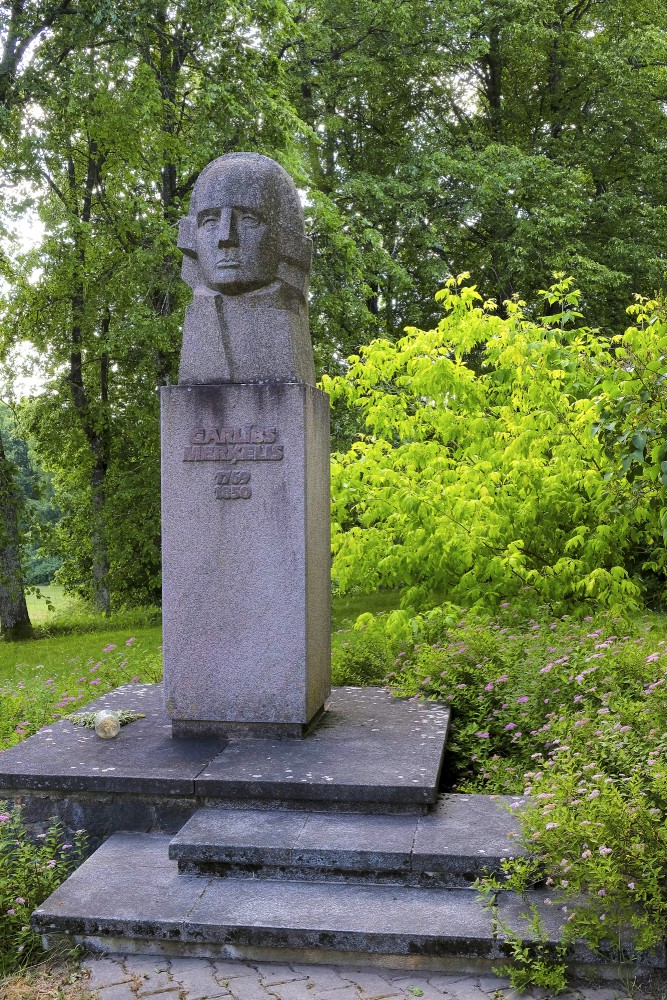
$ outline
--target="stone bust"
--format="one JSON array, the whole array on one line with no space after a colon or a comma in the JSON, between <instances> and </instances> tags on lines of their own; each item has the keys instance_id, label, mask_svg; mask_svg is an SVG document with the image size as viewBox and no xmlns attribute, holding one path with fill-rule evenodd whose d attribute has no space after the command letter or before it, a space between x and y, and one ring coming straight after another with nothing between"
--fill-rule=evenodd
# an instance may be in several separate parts
<instances>
[{"instance_id":1,"label":"stone bust","mask_svg":"<svg viewBox=\"0 0 667 1000\"><path fill-rule=\"evenodd\" d=\"M179 224L178 247L184 252L182 276L195 292L185 318L179 380L183 384L272 381L315 383L312 347L309 334L307 297L312 243L305 235L303 214L295 184L280 164L258 153L232 153L216 158L202 171L195 184L187 216Z\"/></svg>"}]
</instances>

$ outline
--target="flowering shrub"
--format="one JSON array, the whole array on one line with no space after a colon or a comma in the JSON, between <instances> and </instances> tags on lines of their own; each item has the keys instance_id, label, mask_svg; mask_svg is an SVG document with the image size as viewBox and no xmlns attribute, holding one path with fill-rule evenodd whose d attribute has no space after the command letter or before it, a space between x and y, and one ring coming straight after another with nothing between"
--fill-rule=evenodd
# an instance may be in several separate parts
<instances>
[{"instance_id":1,"label":"flowering shrub","mask_svg":"<svg viewBox=\"0 0 667 1000\"><path fill-rule=\"evenodd\" d=\"M394 663L388 679L398 695L444 699L455 711L445 767L452 786L460 790L527 794L521 823L535 861L507 862L504 884L518 889L546 877L548 905L561 906L566 935L584 935L593 947L630 940L643 951L665 937L667 909L667 856L664 811L667 807L667 643L657 619L639 618L642 607L667 605L667 314L664 300L635 297L630 329L615 339L576 325L579 294L563 274L543 294L547 315L528 314L520 300L505 303L505 316L461 280L451 278L438 295L446 313L434 331L409 330L396 344L380 339L360 349L341 377L322 380L333 399L354 411L365 433L332 462L334 580L339 590L403 589L404 608L428 609L446 598L474 609L464 614L452 604L411 618L406 610L381 618L363 615L336 654L337 676L379 680L382 649Z\"/></svg>"},{"instance_id":2,"label":"flowering shrub","mask_svg":"<svg viewBox=\"0 0 667 1000\"><path fill-rule=\"evenodd\" d=\"M0 803L0 974L5 975L21 965L25 964L41 950L40 937L31 930L29 923L30 913L61 884L81 861L85 851L85 839L82 832L70 843L63 842L62 828L56 823L35 841L28 838L18 811L5 811Z\"/></svg>"},{"instance_id":3,"label":"flowering shrub","mask_svg":"<svg viewBox=\"0 0 667 1000\"><path fill-rule=\"evenodd\" d=\"M584 936L593 948L631 939L637 949L648 950L664 938L667 928L667 826L667 634L659 617L636 617L632 622L607 614L576 620L567 616L556 619L541 615L527 621L506 604L496 616L459 612L455 625L451 606L418 619L404 619L404 628L417 629L419 641L397 652L388 680L397 694L437 698L450 704L455 712L446 761L452 785L456 790L526 795L521 812L524 840L535 854L534 864L506 861L503 886L520 890L545 878L547 905L559 906L564 914L565 936ZM486 880L487 890L498 886L493 880Z\"/></svg>"}]
</instances>

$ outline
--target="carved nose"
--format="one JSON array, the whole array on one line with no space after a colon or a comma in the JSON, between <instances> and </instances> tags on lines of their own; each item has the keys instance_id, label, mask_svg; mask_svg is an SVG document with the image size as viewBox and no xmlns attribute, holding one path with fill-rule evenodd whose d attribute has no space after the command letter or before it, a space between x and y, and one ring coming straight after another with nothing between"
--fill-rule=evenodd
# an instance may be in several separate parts
<instances>
[{"instance_id":1,"label":"carved nose","mask_svg":"<svg viewBox=\"0 0 667 1000\"><path fill-rule=\"evenodd\" d=\"M238 243L236 225L233 208L222 208L219 222L218 235L218 247L223 248L229 246L236 246Z\"/></svg>"}]
</instances>

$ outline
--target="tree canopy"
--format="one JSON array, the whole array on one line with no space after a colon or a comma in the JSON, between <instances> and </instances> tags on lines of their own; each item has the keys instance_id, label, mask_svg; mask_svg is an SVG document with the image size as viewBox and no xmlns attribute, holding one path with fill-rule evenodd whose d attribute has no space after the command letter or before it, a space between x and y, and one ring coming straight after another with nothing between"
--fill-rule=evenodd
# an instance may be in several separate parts
<instances>
[{"instance_id":1,"label":"tree canopy","mask_svg":"<svg viewBox=\"0 0 667 1000\"><path fill-rule=\"evenodd\" d=\"M428 608L444 598L465 606L498 607L505 599L534 608L545 604L562 612L591 600L617 610L640 607L642 599L664 600L667 581L667 444L664 435L665 304L640 300L631 308L638 322L610 345L587 328L578 326L580 291L563 275L542 295L548 315L537 321L527 316L525 302L508 302L506 319L471 286L459 287L452 277L439 296L446 313L434 331L411 329L397 343L377 339L351 358L348 374L323 381L330 394L358 410L366 433L345 453L333 456L333 576L340 589L402 588L407 606ZM484 360L478 373L465 364L466 355L481 346Z\"/></svg>"},{"instance_id":2,"label":"tree canopy","mask_svg":"<svg viewBox=\"0 0 667 1000\"><path fill-rule=\"evenodd\" d=\"M298 180L314 245L311 323L319 372L345 374L347 357L376 338L397 342L406 326L428 329L439 321L433 295L450 274L471 271L484 300L496 299L498 322L516 315L504 303L521 294L526 321L537 317L553 270L577 274L583 323L612 335L626 328L624 309L635 291L652 297L662 286L667 229L667 10L656 0L379 0L275 0L199 3L194 0L18 0L0 4L0 347L10 363L18 346L33 354L45 389L23 405L21 421L57 491L62 580L108 609L112 602L154 600L159 592L157 387L175 378L186 289L180 280L174 233L199 170L216 155L238 149L258 150L279 160ZM355 422L340 404L333 413L337 441L349 441ZM29 218L38 220L30 248L16 237Z\"/></svg>"}]
</instances>

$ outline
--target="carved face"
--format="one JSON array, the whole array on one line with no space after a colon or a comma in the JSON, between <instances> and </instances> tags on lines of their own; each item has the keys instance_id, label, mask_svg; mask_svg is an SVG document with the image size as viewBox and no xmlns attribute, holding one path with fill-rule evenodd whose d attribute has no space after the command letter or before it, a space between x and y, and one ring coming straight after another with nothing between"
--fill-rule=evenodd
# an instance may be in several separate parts
<instances>
[{"instance_id":1,"label":"carved face","mask_svg":"<svg viewBox=\"0 0 667 1000\"><path fill-rule=\"evenodd\" d=\"M265 178L250 171L245 164L232 161L205 177L201 188L197 193L197 207L195 244L201 272L208 287L221 293L235 295L268 285L275 280L278 263L275 228L270 222L275 213L270 190Z\"/></svg>"}]
</instances>

